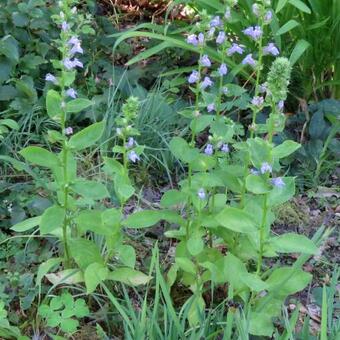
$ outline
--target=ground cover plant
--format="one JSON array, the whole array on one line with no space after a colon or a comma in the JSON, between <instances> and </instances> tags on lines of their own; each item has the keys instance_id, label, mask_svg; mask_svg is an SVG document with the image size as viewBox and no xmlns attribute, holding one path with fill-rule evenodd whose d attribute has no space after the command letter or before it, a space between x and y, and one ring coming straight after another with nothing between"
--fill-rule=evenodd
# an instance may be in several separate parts
<instances>
[{"instance_id":1,"label":"ground cover plant","mask_svg":"<svg viewBox=\"0 0 340 340\"><path fill-rule=\"evenodd\" d=\"M294 47L280 38L299 24L295 19L279 21L283 10L290 6L305 13L312 10L302 1L175 1L166 6L163 1L153 3L149 8L162 8L165 22L136 24L126 32L114 33L107 27L113 54L109 55L102 43L94 42L92 48L101 58L89 57L88 43L98 22L110 26L110 21L95 17L97 9L107 7L106 3L90 1L88 5L94 17L88 16L87 7L75 0L62 0L50 6L40 1L23 3L11 16L15 26L26 27L37 16L49 22L52 31L41 99L41 119L49 121L39 138L19 142L20 151L3 147L0 157L6 176L0 183L1 210L0 259L0 337L6 339L240 339L335 339L339 336L338 235L336 227L339 220L336 162L339 128L339 103L335 98L312 103L292 117L284 113L290 105L291 87L298 62L307 48L299 36ZM16 123L12 103L0 118L0 139L21 129L21 117ZM181 57L167 67L165 60L149 68L143 61L169 49L175 48ZM130 44L138 44L137 53L126 62L134 67L126 71L116 58L111 70L107 58L115 57ZM160 77L153 86L142 77L159 69ZM328 97L330 84L337 93L336 81L317 88ZM168 18L175 7L182 13L174 21ZM149 49L138 48L144 44L140 37L148 38ZM122 11L137 8L122 2ZM16 49L4 47L5 57ZM17 78L23 70L17 60ZM336 71L330 68L329 79L336 76ZM30 84L35 92L34 73ZM305 99L310 97L310 89L306 88ZM301 176L301 167L310 172ZM101 87L108 79L107 90ZM298 182L301 195L295 191ZM301 124L301 116L308 118Z\"/></svg>"}]
</instances>

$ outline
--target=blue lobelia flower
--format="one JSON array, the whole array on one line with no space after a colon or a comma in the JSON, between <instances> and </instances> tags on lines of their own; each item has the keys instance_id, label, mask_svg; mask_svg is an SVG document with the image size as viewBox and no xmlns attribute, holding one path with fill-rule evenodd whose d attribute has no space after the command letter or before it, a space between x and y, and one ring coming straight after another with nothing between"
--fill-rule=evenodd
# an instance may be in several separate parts
<instances>
[{"instance_id":1,"label":"blue lobelia flower","mask_svg":"<svg viewBox=\"0 0 340 340\"><path fill-rule=\"evenodd\" d=\"M214 151L213 148L214 147L210 144L207 144L204 150L204 153L207 155L212 155Z\"/></svg>"},{"instance_id":2,"label":"blue lobelia flower","mask_svg":"<svg viewBox=\"0 0 340 340\"><path fill-rule=\"evenodd\" d=\"M222 63L218 69L218 72L220 76L223 76L227 74L228 70L227 66L224 62L223 65Z\"/></svg>"},{"instance_id":3,"label":"blue lobelia flower","mask_svg":"<svg viewBox=\"0 0 340 340\"><path fill-rule=\"evenodd\" d=\"M241 55L244 53L244 49L239 45L235 43L233 43L231 47L227 50L227 54L228 56L232 56L233 54L237 53Z\"/></svg>"},{"instance_id":4,"label":"blue lobelia flower","mask_svg":"<svg viewBox=\"0 0 340 340\"><path fill-rule=\"evenodd\" d=\"M191 84L196 83L199 81L200 77L200 75L198 71L194 70L190 75L188 78L188 82Z\"/></svg>"}]
</instances>

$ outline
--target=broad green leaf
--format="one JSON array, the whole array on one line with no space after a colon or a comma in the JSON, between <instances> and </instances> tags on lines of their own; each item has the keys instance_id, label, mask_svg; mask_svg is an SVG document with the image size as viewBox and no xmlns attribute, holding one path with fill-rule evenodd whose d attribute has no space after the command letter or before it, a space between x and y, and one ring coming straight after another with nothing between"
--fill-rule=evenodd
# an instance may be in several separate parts
<instances>
[{"instance_id":1,"label":"broad green leaf","mask_svg":"<svg viewBox=\"0 0 340 340\"><path fill-rule=\"evenodd\" d=\"M196 256L202 252L204 248L204 242L200 234L198 233L194 233L189 239L186 244L187 244L187 248L189 252L192 256Z\"/></svg>"},{"instance_id":2,"label":"broad green leaf","mask_svg":"<svg viewBox=\"0 0 340 340\"><path fill-rule=\"evenodd\" d=\"M102 122L95 123L89 126L72 136L69 141L69 147L79 151L80 150L84 149L93 145L100 139L104 131L105 127L105 121L100 121Z\"/></svg>"},{"instance_id":3,"label":"broad green leaf","mask_svg":"<svg viewBox=\"0 0 340 340\"><path fill-rule=\"evenodd\" d=\"M60 258L52 258L40 264L38 270L36 280L36 286L40 286L43 278L52 268L58 265L62 262L62 259Z\"/></svg>"},{"instance_id":4,"label":"broad green leaf","mask_svg":"<svg viewBox=\"0 0 340 340\"><path fill-rule=\"evenodd\" d=\"M45 274L46 278L54 285L65 284L69 284L71 285L79 283L84 282L84 280L83 273L78 269L68 269L55 273Z\"/></svg>"},{"instance_id":5,"label":"broad green leaf","mask_svg":"<svg viewBox=\"0 0 340 340\"><path fill-rule=\"evenodd\" d=\"M18 223L11 227L11 230L13 230L17 232L24 232L29 230L40 224L41 220L41 216L36 217L30 218Z\"/></svg>"},{"instance_id":6,"label":"broad green leaf","mask_svg":"<svg viewBox=\"0 0 340 340\"><path fill-rule=\"evenodd\" d=\"M301 56L311 45L310 43L303 39L300 39L296 44L291 54L289 59L290 63L292 66L298 61Z\"/></svg>"},{"instance_id":7,"label":"broad green leaf","mask_svg":"<svg viewBox=\"0 0 340 340\"><path fill-rule=\"evenodd\" d=\"M266 281L268 285L268 291L276 294L280 296L286 296L297 293L305 288L309 284L312 279L312 275L303 271L303 270L292 267L281 267L274 270Z\"/></svg>"},{"instance_id":8,"label":"broad green leaf","mask_svg":"<svg viewBox=\"0 0 340 340\"><path fill-rule=\"evenodd\" d=\"M299 0L289 0L290 5L291 4L303 12L308 13L306 14L311 14L311 10L310 9L303 1Z\"/></svg>"},{"instance_id":9,"label":"broad green leaf","mask_svg":"<svg viewBox=\"0 0 340 340\"><path fill-rule=\"evenodd\" d=\"M11 119L1 119L0 121L0 125L4 125L10 128L11 129L15 130L19 130L19 126L17 122Z\"/></svg>"},{"instance_id":10,"label":"broad green leaf","mask_svg":"<svg viewBox=\"0 0 340 340\"><path fill-rule=\"evenodd\" d=\"M136 254L135 250L132 246L128 245L121 245L118 249L118 254L117 256L122 264L131 268L134 268L136 261Z\"/></svg>"},{"instance_id":11,"label":"broad green leaf","mask_svg":"<svg viewBox=\"0 0 340 340\"><path fill-rule=\"evenodd\" d=\"M93 102L90 100L83 98L78 98L71 101L66 104L66 112L71 113L77 113L87 108L92 105L93 105Z\"/></svg>"},{"instance_id":12,"label":"broad green leaf","mask_svg":"<svg viewBox=\"0 0 340 340\"><path fill-rule=\"evenodd\" d=\"M204 299L201 296L195 295L191 298L193 299L188 313L188 320L191 327L196 326L197 326L202 319L202 318L204 314L205 303Z\"/></svg>"},{"instance_id":13,"label":"broad green leaf","mask_svg":"<svg viewBox=\"0 0 340 340\"><path fill-rule=\"evenodd\" d=\"M106 279L108 275L108 268L104 265L101 263L91 263L86 269L84 273L84 277L87 293L88 294L90 294L94 292L99 283L100 283Z\"/></svg>"},{"instance_id":14,"label":"broad green leaf","mask_svg":"<svg viewBox=\"0 0 340 340\"><path fill-rule=\"evenodd\" d=\"M266 179L261 176L253 175L251 174L246 177L246 186L247 190L255 194L264 194L269 192L271 188L266 180Z\"/></svg>"},{"instance_id":15,"label":"broad green leaf","mask_svg":"<svg viewBox=\"0 0 340 340\"><path fill-rule=\"evenodd\" d=\"M216 215L216 219L222 226L226 228L237 232L244 233L256 232L257 230L252 217L242 210L237 208L229 207L225 207L220 213Z\"/></svg>"},{"instance_id":16,"label":"broad green leaf","mask_svg":"<svg viewBox=\"0 0 340 340\"><path fill-rule=\"evenodd\" d=\"M0 55L2 54L12 61L17 62L19 61L19 56L18 43L16 39L15 39L10 35L5 35L0 41Z\"/></svg>"},{"instance_id":17,"label":"broad green leaf","mask_svg":"<svg viewBox=\"0 0 340 340\"><path fill-rule=\"evenodd\" d=\"M107 279L124 283L128 285L135 286L147 284L152 278L151 276L148 276L141 272L127 267L122 267L124 268L119 268L114 270L113 272L109 273Z\"/></svg>"},{"instance_id":18,"label":"broad green leaf","mask_svg":"<svg viewBox=\"0 0 340 340\"><path fill-rule=\"evenodd\" d=\"M268 288L268 284L260 279L260 277L254 274L246 272L242 272L240 275L240 278L243 283L253 290L253 291L258 292L265 290Z\"/></svg>"},{"instance_id":19,"label":"broad green leaf","mask_svg":"<svg viewBox=\"0 0 340 340\"><path fill-rule=\"evenodd\" d=\"M83 197L95 200L100 200L110 196L107 189L105 185L99 182L87 180L77 180L71 187L72 190Z\"/></svg>"},{"instance_id":20,"label":"broad green leaf","mask_svg":"<svg viewBox=\"0 0 340 340\"><path fill-rule=\"evenodd\" d=\"M51 119L56 120L60 120L62 115L62 100L60 95L57 91L53 90L49 90L46 97L46 105L47 113Z\"/></svg>"},{"instance_id":21,"label":"broad green leaf","mask_svg":"<svg viewBox=\"0 0 340 340\"><path fill-rule=\"evenodd\" d=\"M186 141L183 138L179 137L175 137L170 141L169 146L169 148L173 155L178 159L186 163L190 163L193 161L200 155L198 150L190 147Z\"/></svg>"},{"instance_id":22,"label":"broad green leaf","mask_svg":"<svg viewBox=\"0 0 340 340\"><path fill-rule=\"evenodd\" d=\"M54 206L50 207L44 211L43 215L41 216L41 220L39 225L40 233L43 234L47 234L52 232L57 229L62 227L64 221L65 215L65 211L62 207L54 205Z\"/></svg>"},{"instance_id":23,"label":"broad green leaf","mask_svg":"<svg viewBox=\"0 0 340 340\"><path fill-rule=\"evenodd\" d=\"M185 272L195 275L197 274L197 271L195 266L193 262L189 259L185 257L176 257L175 261L179 268L183 270Z\"/></svg>"},{"instance_id":24,"label":"broad green leaf","mask_svg":"<svg viewBox=\"0 0 340 340\"><path fill-rule=\"evenodd\" d=\"M190 124L190 127L192 131L196 134L197 134L207 128L211 123L214 119L214 116L212 115L200 115L192 120Z\"/></svg>"},{"instance_id":25,"label":"broad green leaf","mask_svg":"<svg viewBox=\"0 0 340 340\"><path fill-rule=\"evenodd\" d=\"M74 333L77 329L79 325L79 321L75 319L69 318L67 319L62 319L60 323L60 327L63 332L70 334Z\"/></svg>"},{"instance_id":26,"label":"broad green leaf","mask_svg":"<svg viewBox=\"0 0 340 340\"><path fill-rule=\"evenodd\" d=\"M59 166L59 160L57 156L45 149L40 147L34 146L30 146L23 149L19 152L28 162L41 166L45 167L52 168Z\"/></svg>"},{"instance_id":27,"label":"broad green leaf","mask_svg":"<svg viewBox=\"0 0 340 340\"><path fill-rule=\"evenodd\" d=\"M104 157L105 169L106 170L111 173L114 174L124 174L125 170L123 165L115 159L106 157Z\"/></svg>"},{"instance_id":28,"label":"broad green leaf","mask_svg":"<svg viewBox=\"0 0 340 340\"><path fill-rule=\"evenodd\" d=\"M273 157L281 159L282 158L284 158L295 152L295 151L301 147L301 145L300 144L290 140L286 140L281 144L273 148Z\"/></svg>"},{"instance_id":29,"label":"broad green leaf","mask_svg":"<svg viewBox=\"0 0 340 340\"><path fill-rule=\"evenodd\" d=\"M182 204L186 201L187 197L188 196L184 193L177 190L169 190L165 192L165 193L162 197L160 203L162 207L169 208L176 205L181 204Z\"/></svg>"},{"instance_id":30,"label":"broad green leaf","mask_svg":"<svg viewBox=\"0 0 340 340\"><path fill-rule=\"evenodd\" d=\"M125 219L122 224L127 227L132 228L145 228L154 225L160 221L163 220L169 221L171 223L179 223L182 221L180 216L173 211L161 210L145 210L136 212Z\"/></svg>"},{"instance_id":31,"label":"broad green leaf","mask_svg":"<svg viewBox=\"0 0 340 340\"><path fill-rule=\"evenodd\" d=\"M91 264L96 262L100 264L104 264L100 251L96 244L89 240L80 238L78 239L73 239L69 240L69 248L71 255L74 259L78 266L83 270L84 270Z\"/></svg>"},{"instance_id":32,"label":"broad green leaf","mask_svg":"<svg viewBox=\"0 0 340 340\"><path fill-rule=\"evenodd\" d=\"M113 230L110 229L103 225L102 216L102 211L96 210L90 210L88 211L84 211L80 212L78 216L76 217L75 222L77 223L78 229L80 233L84 233L88 231L91 231L97 234L101 235L105 235L109 236L113 234Z\"/></svg>"},{"instance_id":33,"label":"broad green leaf","mask_svg":"<svg viewBox=\"0 0 340 340\"><path fill-rule=\"evenodd\" d=\"M251 312L249 320L249 330L250 334L261 337L265 336L271 338L273 334L275 329L273 323L273 316L265 310L262 312Z\"/></svg>"},{"instance_id":34,"label":"broad green leaf","mask_svg":"<svg viewBox=\"0 0 340 340\"><path fill-rule=\"evenodd\" d=\"M287 202L290 199L295 195L295 181L294 177L284 177L283 180L285 184L282 188L278 187L275 187L269 192L268 197L268 204L271 206L276 206L283 203Z\"/></svg>"},{"instance_id":35,"label":"broad green leaf","mask_svg":"<svg viewBox=\"0 0 340 340\"><path fill-rule=\"evenodd\" d=\"M279 0L276 8L275 11L277 13L283 9L286 4L287 4L288 0Z\"/></svg>"},{"instance_id":36,"label":"broad green leaf","mask_svg":"<svg viewBox=\"0 0 340 340\"><path fill-rule=\"evenodd\" d=\"M312 240L308 239L306 236L293 233L287 233L280 236L276 237L270 239L270 243L278 253L289 253L293 252L300 253L310 254L312 255L317 253L318 249Z\"/></svg>"},{"instance_id":37,"label":"broad green leaf","mask_svg":"<svg viewBox=\"0 0 340 340\"><path fill-rule=\"evenodd\" d=\"M291 19L279 29L276 33L276 35L281 35L288 32L289 31L296 27L300 25L296 20L292 19Z\"/></svg>"}]
</instances>

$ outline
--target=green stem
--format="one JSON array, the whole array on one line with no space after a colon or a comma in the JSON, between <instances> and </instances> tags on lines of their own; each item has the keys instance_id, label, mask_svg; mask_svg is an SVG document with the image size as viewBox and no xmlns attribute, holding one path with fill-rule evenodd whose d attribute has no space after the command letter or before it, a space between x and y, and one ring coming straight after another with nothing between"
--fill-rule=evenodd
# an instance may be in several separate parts
<instances>
[{"instance_id":1,"label":"green stem","mask_svg":"<svg viewBox=\"0 0 340 340\"><path fill-rule=\"evenodd\" d=\"M261 270L262 266L264 249L265 241L265 231L267 216L268 208L267 203L268 199L268 195L266 193L264 196L263 209L263 213L262 220L260 228L260 246L258 259L257 263L257 267L256 274L259 275L260 275Z\"/></svg>"}]
</instances>

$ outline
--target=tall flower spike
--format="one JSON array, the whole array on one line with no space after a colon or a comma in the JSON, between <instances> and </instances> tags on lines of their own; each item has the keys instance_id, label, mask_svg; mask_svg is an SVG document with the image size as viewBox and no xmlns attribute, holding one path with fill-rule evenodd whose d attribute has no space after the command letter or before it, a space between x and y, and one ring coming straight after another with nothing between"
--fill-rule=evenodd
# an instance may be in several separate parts
<instances>
[{"instance_id":1,"label":"tall flower spike","mask_svg":"<svg viewBox=\"0 0 340 340\"><path fill-rule=\"evenodd\" d=\"M271 66L270 70L267 76L267 83L266 81L268 92L272 97L274 102L278 102L286 99L287 95L288 88L291 70L291 66L289 60L283 57L280 57L275 59Z\"/></svg>"}]
</instances>

